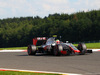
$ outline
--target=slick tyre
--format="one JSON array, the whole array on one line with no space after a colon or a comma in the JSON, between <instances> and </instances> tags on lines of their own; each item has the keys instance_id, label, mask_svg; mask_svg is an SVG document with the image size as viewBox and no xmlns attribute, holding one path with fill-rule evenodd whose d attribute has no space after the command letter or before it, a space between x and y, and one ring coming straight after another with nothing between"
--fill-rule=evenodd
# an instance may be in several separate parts
<instances>
[{"instance_id":1,"label":"slick tyre","mask_svg":"<svg viewBox=\"0 0 100 75\"><path fill-rule=\"evenodd\" d=\"M81 55L85 55L86 51L87 53L87 48L85 44L84 43L80 43L79 45L78 43L78 48L80 51L79 55L80 54Z\"/></svg>"},{"instance_id":2,"label":"slick tyre","mask_svg":"<svg viewBox=\"0 0 100 75\"><path fill-rule=\"evenodd\" d=\"M36 46L32 45L28 45L28 50L27 48L28 55L35 55L36 53Z\"/></svg>"},{"instance_id":3,"label":"slick tyre","mask_svg":"<svg viewBox=\"0 0 100 75\"><path fill-rule=\"evenodd\" d=\"M54 48L54 53L53 51L54 56L60 56L61 54L61 52L63 49L62 45L56 45Z\"/></svg>"}]
</instances>

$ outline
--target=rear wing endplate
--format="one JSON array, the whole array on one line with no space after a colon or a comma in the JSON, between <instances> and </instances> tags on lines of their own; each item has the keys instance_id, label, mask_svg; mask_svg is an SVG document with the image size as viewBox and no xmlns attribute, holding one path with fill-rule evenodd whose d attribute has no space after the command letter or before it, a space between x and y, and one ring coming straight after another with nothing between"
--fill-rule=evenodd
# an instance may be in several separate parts
<instances>
[{"instance_id":1,"label":"rear wing endplate","mask_svg":"<svg viewBox=\"0 0 100 75\"><path fill-rule=\"evenodd\" d=\"M45 37L35 37L37 38L33 38L33 45L35 45L36 47L37 41L46 40L48 39Z\"/></svg>"}]
</instances>

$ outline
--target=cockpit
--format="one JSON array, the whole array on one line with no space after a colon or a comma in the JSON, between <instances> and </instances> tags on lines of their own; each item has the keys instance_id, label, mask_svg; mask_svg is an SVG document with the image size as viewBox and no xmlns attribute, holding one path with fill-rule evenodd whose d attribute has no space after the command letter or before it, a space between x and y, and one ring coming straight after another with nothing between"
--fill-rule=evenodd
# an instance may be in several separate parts
<instances>
[{"instance_id":1,"label":"cockpit","mask_svg":"<svg viewBox=\"0 0 100 75\"><path fill-rule=\"evenodd\" d=\"M46 45L50 45L55 43L55 38L52 37L47 40Z\"/></svg>"}]
</instances>

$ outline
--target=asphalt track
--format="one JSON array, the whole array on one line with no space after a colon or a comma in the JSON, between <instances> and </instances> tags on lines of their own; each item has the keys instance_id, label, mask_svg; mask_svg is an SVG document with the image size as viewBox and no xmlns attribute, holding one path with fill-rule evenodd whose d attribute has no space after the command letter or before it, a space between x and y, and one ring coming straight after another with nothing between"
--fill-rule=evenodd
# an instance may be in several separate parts
<instances>
[{"instance_id":1,"label":"asphalt track","mask_svg":"<svg viewBox=\"0 0 100 75\"><path fill-rule=\"evenodd\" d=\"M1 52L0 55L0 68L6 68L17 69L30 70L45 71L57 72L72 73L76 73L86 75L100 75L100 52L95 52L91 54L83 55L67 56L55 56L43 54L38 54L35 56L28 56L26 52L8 52L10 53Z\"/></svg>"}]
</instances>

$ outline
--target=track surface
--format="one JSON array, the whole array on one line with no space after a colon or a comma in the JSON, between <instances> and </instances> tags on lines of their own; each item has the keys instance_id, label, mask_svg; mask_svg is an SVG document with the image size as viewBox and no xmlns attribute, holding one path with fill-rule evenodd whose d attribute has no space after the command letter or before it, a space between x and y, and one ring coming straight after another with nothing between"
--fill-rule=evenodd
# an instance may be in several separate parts
<instances>
[{"instance_id":1,"label":"track surface","mask_svg":"<svg viewBox=\"0 0 100 75\"><path fill-rule=\"evenodd\" d=\"M46 71L58 72L73 73L77 73L87 75L98 75L96 74L100 75L100 52L95 52L91 54L83 55L67 56L61 56L55 57L57 56L47 55L39 54L35 56L28 56L26 52L19 52L15 53L11 52L13 53L0 53L0 68L7 68L16 69L31 70Z\"/></svg>"}]
</instances>

